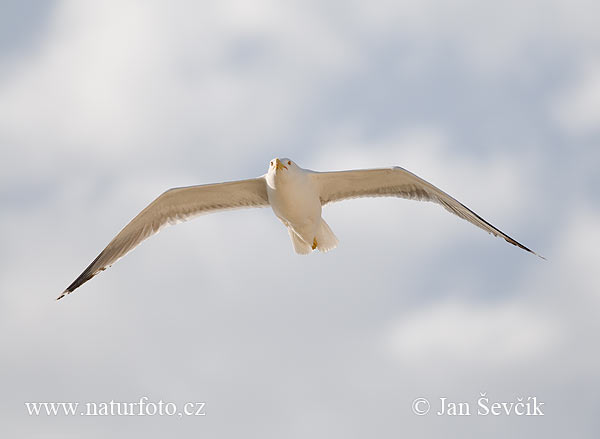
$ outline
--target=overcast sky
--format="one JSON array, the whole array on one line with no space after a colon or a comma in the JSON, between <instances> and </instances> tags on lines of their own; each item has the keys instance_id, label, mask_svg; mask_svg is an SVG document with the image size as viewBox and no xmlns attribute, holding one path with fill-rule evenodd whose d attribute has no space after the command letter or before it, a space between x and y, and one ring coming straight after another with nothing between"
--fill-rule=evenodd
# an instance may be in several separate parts
<instances>
[{"instance_id":1,"label":"overcast sky","mask_svg":"<svg viewBox=\"0 0 600 439\"><path fill-rule=\"evenodd\" d=\"M598 437L600 404L599 295L600 38L598 1L317 1L121 2L4 0L0 6L0 355L0 436L57 438L156 437L398 438L403 437ZM341 241L336 251L304 257L294 254L286 231L269 209L219 213L166 229L61 302L53 301L123 226L157 195L171 187L261 176L275 156L290 157L303 167L324 170L400 165L438 185L510 235L548 258L546 262L487 234L434 205L393 199L355 200L326 207L323 215ZM156 402L206 401L206 417L28 416L25 401L136 402L144 395ZM481 391L492 401L509 402L530 396L544 402L545 416L436 416L440 398L469 402L475 412ZM429 398L433 410L425 416L415 416L410 405L418 397Z\"/></svg>"}]
</instances>

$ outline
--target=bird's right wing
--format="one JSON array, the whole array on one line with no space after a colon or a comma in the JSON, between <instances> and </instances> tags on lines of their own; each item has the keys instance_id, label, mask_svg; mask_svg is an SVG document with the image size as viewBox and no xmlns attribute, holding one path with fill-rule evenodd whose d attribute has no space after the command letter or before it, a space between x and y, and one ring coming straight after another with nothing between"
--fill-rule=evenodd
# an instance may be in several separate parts
<instances>
[{"instance_id":1,"label":"bird's right wing","mask_svg":"<svg viewBox=\"0 0 600 439\"><path fill-rule=\"evenodd\" d=\"M231 209L254 207L264 207L269 205L264 176L259 178L237 181L170 189L158 197L125 226L121 231L71 285L59 296L57 300L70 293L97 274L104 270L145 240L156 233L167 224L174 224L185 221L201 214Z\"/></svg>"},{"instance_id":2,"label":"bird's right wing","mask_svg":"<svg viewBox=\"0 0 600 439\"><path fill-rule=\"evenodd\" d=\"M449 195L425 180L400 167L330 172L316 172L312 174L316 180L320 190L321 205L350 198L365 197L398 197L407 199L436 202L450 212L495 236L501 237L508 242L522 249L542 257L492 225L470 209Z\"/></svg>"}]
</instances>

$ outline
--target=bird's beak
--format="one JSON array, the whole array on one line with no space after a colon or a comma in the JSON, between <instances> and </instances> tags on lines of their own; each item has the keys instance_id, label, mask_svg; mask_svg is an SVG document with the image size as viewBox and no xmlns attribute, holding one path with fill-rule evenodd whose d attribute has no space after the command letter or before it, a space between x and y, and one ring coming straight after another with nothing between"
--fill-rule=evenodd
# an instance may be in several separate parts
<instances>
[{"instance_id":1,"label":"bird's beak","mask_svg":"<svg viewBox=\"0 0 600 439\"><path fill-rule=\"evenodd\" d=\"M276 159L276 162L275 167L276 171L280 170L284 168L287 170L288 168L278 159Z\"/></svg>"}]
</instances>

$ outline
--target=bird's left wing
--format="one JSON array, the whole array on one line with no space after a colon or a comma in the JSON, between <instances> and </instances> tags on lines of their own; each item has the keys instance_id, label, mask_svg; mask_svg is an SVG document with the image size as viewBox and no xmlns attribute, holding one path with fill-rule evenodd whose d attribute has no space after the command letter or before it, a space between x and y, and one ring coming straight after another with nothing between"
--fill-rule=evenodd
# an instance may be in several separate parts
<instances>
[{"instance_id":1,"label":"bird's left wing","mask_svg":"<svg viewBox=\"0 0 600 439\"><path fill-rule=\"evenodd\" d=\"M264 207L269 205L264 176L260 178L214 184L177 188L166 191L152 202L124 227L121 231L71 285L59 296L57 300L67 295L118 260L146 239L158 232L161 228L168 224L175 224L189 219L201 214L230 209L254 207Z\"/></svg>"},{"instance_id":2,"label":"bird's left wing","mask_svg":"<svg viewBox=\"0 0 600 439\"><path fill-rule=\"evenodd\" d=\"M504 233L492 225L477 214L449 195L416 175L400 167L330 172L316 172L312 174L320 189L321 205L350 198L365 197L379 197L383 196L435 202L450 212L495 236L501 237L510 243L522 249L542 257Z\"/></svg>"}]
</instances>

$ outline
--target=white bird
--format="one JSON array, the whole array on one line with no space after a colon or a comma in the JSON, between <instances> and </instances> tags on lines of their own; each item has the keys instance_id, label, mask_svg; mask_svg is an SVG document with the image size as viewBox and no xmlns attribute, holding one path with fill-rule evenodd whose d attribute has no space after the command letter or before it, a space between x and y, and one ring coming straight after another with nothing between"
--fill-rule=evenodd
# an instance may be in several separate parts
<instances>
[{"instance_id":1,"label":"white bird","mask_svg":"<svg viewBox=\"0 0 600 439\"><path fill-rule=\"evenodd\" d=\"M115 262L166 225L185 221L201 214L230 209L271 206L274 213L287 228L295 251L300 254L307 254L317 249L323 253L337 247L338 240L321 215L323 206L332 202L359 197L397 197L438 203L452 213L524 250L542 257L499 230L454 198L412 173L400 167L328 172L317 172L302 168L288 158L274 158L271 162L267 173L257 178L237 181L170 189L154 200L121 230L106 247L81 274L56 300L67 295Z\"/></svg>"}]
</instances>

